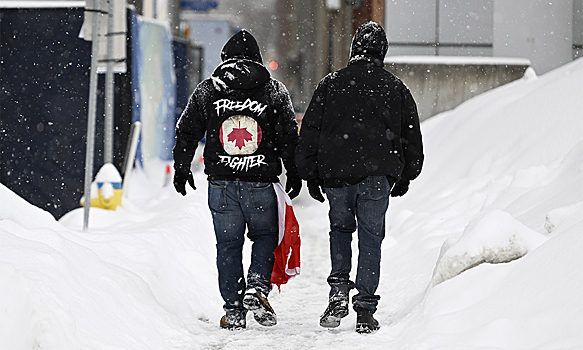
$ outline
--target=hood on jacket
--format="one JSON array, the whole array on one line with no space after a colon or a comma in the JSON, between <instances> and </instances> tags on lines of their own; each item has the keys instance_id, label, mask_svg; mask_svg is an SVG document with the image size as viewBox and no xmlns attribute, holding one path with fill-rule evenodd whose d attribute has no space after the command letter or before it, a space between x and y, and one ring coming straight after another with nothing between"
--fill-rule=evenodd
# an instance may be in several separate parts
<instances>
[{"instance_id":1,"label":"hood on jacket","mask_svg":"<svg viewBox=\"0 0 583 350\"><path fill-rule=\"evenodd\" d=\"M221 58L223 61L215 70L211 78L216 89L220 91L225 91L229 88L234 89L242 89L246 90L255 88L269 80L270 76L263 63L257 42L251 33L244 29L234 34L225 45L221 53Z\"/></svg>"},{"instance_id":2,"label":"hood on jacket","mask_svg":"<svg viewBox=\"0 0 583 350\"><path fill-rule=\"evenodd\" d=\"M225 91L229 88L234 89L244 89L246 90L255 88L263 84L270 79L270 75L265 66L254 61L246 59L234 58L223 62L214 71L211 78L215 87L220 91Z\"/></svg>"},{"instance_id":3,"label":"hood on jacket","mask_svg":"<svg viewBox=\"0 0 583 350\"><path fill-rule=\"evenodd\" d=\"M258 44L255 39L250 33L243 29L231 37L224 46L221 53L221 58L223 61L214 71L211 78L216 89L220 91L226 91L230 89L242 89L246 90L255 88L263 84L270 79L270 74L263 64Z\"/></svg>"},{"instance_id":4,"label":"hood on jacket","mask_svg":"<svg viewBox=\"0 0 583 350\"><path fill-rule=\"evenodd\" d=\"M221 56L222 62L232 58L239 58L251 60L261 64L263 63L259 47L256 40L249 32L243 29L231 37L224 46L221 52Z\"/></svg>"},{"instance_id":5,"label":"hood on jacket","mask_svg":"<svg viewBox=\"0 0 583 350\"><path fill-rule=\"evenodd\" d=\"M352 41L350 52L350 61L365 59L380 60L381 64L388 50L388 41L383 27L376 23L371 21L363 24L357 29Z\"/></svg>"}]
</instances>

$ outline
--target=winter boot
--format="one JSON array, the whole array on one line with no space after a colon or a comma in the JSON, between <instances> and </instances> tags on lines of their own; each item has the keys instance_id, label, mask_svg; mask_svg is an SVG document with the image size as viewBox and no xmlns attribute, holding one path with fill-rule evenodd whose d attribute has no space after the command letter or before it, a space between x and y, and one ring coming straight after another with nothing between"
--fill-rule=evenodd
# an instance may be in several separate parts
<instances>
[{"instance_id":1,"label":"winter boot","mask_svg":"<svg viewBox=\"0 0 583 350\"><path fill-rule=\"evenodd\" d=\"M370 310L362 308L354 308L357 313L356 332L363 334L370 333L377 331L380 327L378 322L373 316L373 312Z\"/></svg>"},{"instance_id":2,"label":"winter boot","mask_svg":"<svg viewBox=\"0 0 583 350\"><path fill-rule=\"evenodd\" d=\"M224 329L233 330L238 330L246 328L246 316L247 310L227 310L225 315L221 318L220 323L220 328Z\"/></svg>"},{"instance_id":3,"label":"winter boot","mask_svg":"<svg viewBox=\"0 0 583 350\"><path fill-rule=\"evenodd\" d=\"M249 289L245 294L243 300L243 304L246 309L253 312L254 318L258 323L264 326L273 326L277 324L277 320L276 315L274 311L268 302L267 298L262 296L253 289Z\"/></svg>"},{"instance_id":4,"label":"winter boot","mask_svg":"<svg viewBox=\"0 0 583 350\"><path fill-rule=\"evenodd\" d=\"M328 328L335 328L339 326L341 318L343 318L347 316L349 312L348 308L349 300L349 296L347 292L339 291L335 294L329 298L329 302L328 306L325 311L321 316L320 321L320 326Z\"/></svg>"}]
</instances>

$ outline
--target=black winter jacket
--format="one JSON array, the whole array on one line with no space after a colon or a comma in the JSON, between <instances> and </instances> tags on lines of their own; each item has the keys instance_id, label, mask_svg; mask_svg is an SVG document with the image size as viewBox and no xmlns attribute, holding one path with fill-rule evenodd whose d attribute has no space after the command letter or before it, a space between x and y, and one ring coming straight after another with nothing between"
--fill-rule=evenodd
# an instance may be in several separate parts
<instances>
[{"instance_id":1,"label":"black winter jacket","mask_svg":"<svg viewBox=\"0 0 583 350\"><path fill-rule=\"evenodd\" d=\"M324 187L342 187L354 185L369 176L387 176L393 183L401 179L413 180L419 175L424 160L421 134L416 104L410 92L401 80L383 68L383 60L388 46L384 30L377 23L369 22L370 26L364 25L357 31L352 41L350 61L347 67L328 75L321 80L316 89L302 121L299 144L296 153L296 161L301 178L306 180L321 179Z\"/></svg>"},{"instance_id":2,"label":"black winter jacket","mask_svg":"<svg viewBox=\"0 0 583 350\"><path fill-rule=\"evenodd\" d=\"M206 142L203 154L206 174L210 180L234 180L260 182L277 182L282 170L282 159L288 174L298 174L294 161L294 154L298 138L297 125L289 93L282 83L270 77L269 73L263 65L256 41L247 31L243 30L231 37L223 49L222 56L224 62L216 68L211 78L205 80L197 86L179 120L176 129L176 144L173 150L176 171L188 172L198 143L206 135Z\"/></svg>"}]
</instances>

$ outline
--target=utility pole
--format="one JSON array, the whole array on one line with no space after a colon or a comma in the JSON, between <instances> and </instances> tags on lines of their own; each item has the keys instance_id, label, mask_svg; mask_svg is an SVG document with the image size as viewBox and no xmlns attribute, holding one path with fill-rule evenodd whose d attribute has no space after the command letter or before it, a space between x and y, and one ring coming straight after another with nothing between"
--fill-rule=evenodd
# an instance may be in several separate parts
<instances>
[{"instance_id":1,"label":"utility pole","mask_svg":"<svg viewBox=\"0 0 583 350\"><path fill-rule=\"evenodd\" d=\"M88 117L86 154L84 188L84 215L83 230L87 230L89 218L89 211L91 204L91 186L93 174L94 147L95 143L95 125L96 117L97 87L97 78L99 47L99 33L101 13L101 0L95 0L93 9L85 9L93 13L92 34L92 45L90 77L89 102Z\"/></svg>"},{"instance_id":2,"label":"utility pole","mask_svg":"<svg viewBox=\"0 0 583 350\"><path fill-rule=\"evenodd\" d=\"M114 48L114 20L113 16L114 12L114 7L113 0L107 0L108 4L108 11L107 32L106 36L107 40L107 57L106 74L105 97L105 107L106 111L105 115L104 132L104 164L113 163L113 140L114 118L113 114L114 110L114 76L113 72Z\"/></svg>"}]
</instances>

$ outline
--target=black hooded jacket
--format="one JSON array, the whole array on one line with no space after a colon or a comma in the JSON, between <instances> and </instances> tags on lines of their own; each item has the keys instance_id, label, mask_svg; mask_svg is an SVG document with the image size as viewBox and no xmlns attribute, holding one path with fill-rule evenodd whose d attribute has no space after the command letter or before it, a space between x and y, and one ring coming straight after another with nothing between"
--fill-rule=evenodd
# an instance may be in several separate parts
<instances>
[{"instance_id":1,"label":"black hooded jacket","mask_svg":"<svg viewBox=\"0 0 583 350\"><path fill-rule=\"evenodd\" d=\"M215 70L211 77L200 83L194 91L177 124L176 131L176 144L173 150L175 171L188 172L198 143L206 134L206 142L203 154L206 174L210 180L235 180L261 182L277 182L282 170L282 159L289 177L298 173L293 159L298 138L297 125L289 93L282 83L272 78L263 64L258 45L253 36L245 30L241 30L230 38L222 50L221 57L223 61Z\"/></svg>"},{"instance_id":2,"label":"black hooded jacket","mask_svg":"<svg viewBox=\"0 0 583 350\"><path fill-rule=\"evenodd\" d=\"M388 48L386 34L381 26L373 22L369 22L362 25L356 32L351 45L350 61L347 67L328 75L321 80L316 89L302 121L299 144L296 153L296 161L301 178L306 180L319 179L323 181L323 187L344 187L354 185L369 176L387 176L393 183L401 179L412 180L419 175L424 160L421 134L416 104L410 92L401 80L383 68L383 60Z\"/></svg>"}]
</instances>

